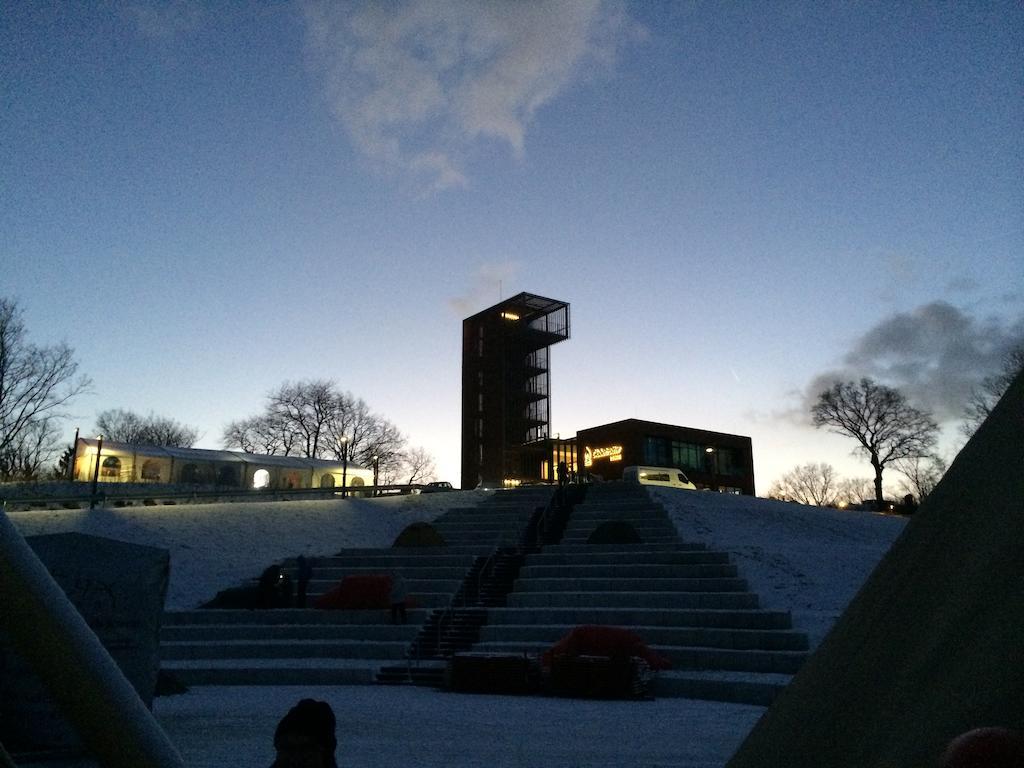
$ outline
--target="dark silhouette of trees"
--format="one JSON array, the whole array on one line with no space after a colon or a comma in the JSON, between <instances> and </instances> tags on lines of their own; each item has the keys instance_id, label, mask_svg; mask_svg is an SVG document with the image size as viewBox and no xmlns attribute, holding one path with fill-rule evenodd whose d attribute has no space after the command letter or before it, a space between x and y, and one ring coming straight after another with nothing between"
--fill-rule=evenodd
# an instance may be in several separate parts
<instances>
[{"instance_id":1,"label":"dark silhouette of trees","mask_svg":"<svg viewBox=\"0 0 1024 768\"><path fill-rule=\"evenodd\" d=\"M99 414L96 423L97 431L108 440L141 445L184 447L192 447L197 440L199 435L197 428L182 424L173 419L151 413L145 417L125 409L109 409Z\"/></svg>"},{"instance_id":2,"label":"dark silhouette of trees","mask_svg":"<svg viewBox=\"0 0 1024 768\"><path fill-rule=\"evenodd\" d=\"M946 471L946 463L941 457L934 455L927 456L914 456L898 460L895 464L897 471L904 475L903 490L915 497L918 503L923 502L934 489Z\"/></svg>"},{"instance_id":3,"label":"dark silhouette of trees","mask_svg":"<svg viewBox=\"0 0 1024 768\"><path fill-rule=\"evenodd\" d=\"M826 463L808 463L794 468L775 481L769 491L769 497L813 506L831 506L838 500L838 480L834 467Z\"/></svg>"},{"instance_id":4,"label":"dark silhouette of trees","mask_svg":"<svg viewBox=\"0 0 1024 768\"><path fill-rule=\"evenodd\" d=\"M1013 349L1005 356L999 373L984 378L972 392L965 409L964 420L961 430L966 437L970 438L990 413L1017 375L1024 371L1024 345Z\"/></svg>"},{"instance_id":5,"label":"dark silhouette of trees","mask_svg":"<svg viewBox=\"0 0 1024 768\"><path fill-rule=\"evenodd\" d=\"M76 397L89 389L91 382L85 375L77 376L78 364L74 359L72 348L65 343L44 347L29 344L20 309L14 300L0 298L0 480L31 479L37 477L44 463L50 461L59 448L58 441L61 421L65 416L64 407Z\"/></svg>"},{"instance_id":6,"label":"dark silhouette of trees","mask_svg":"<svg viewBox=\"0 0 1024 768\"><path fill-rule=\"evenodd\" d=\"M230 423L224 428L223 443L226 448L237 448L250 453L277 455L292 455L348 461L369 468L376 464L379 471L379 483L383 485L396 483L407 474L421 478L425 473L424 455L432 468L432 461L424 450L410 451L405 437L395 425L383 417L372 412L363 400L341 390L331 380L308 380L285 383L268 394L264 413Z\"/></svg>"},{"instance_id":7,"label":"dark silhouette of trees","mask_svg":"<svg viewBox=\"0 0 1024 768\"><path fill-rule=\"evenodd\" d=\"M867 454L874 472L875 501L878 509L883 508L882 474L888 463L898 460L929 455L937 439L938 427L928 414L910 406L900 391L876 383L867 377L858 381L837 382L829 389L820 393L817 401L811 410L813 422L818 427L828 427L831 431L854 438L858 442L860 450Z\"/></svg>"}]
</instances>

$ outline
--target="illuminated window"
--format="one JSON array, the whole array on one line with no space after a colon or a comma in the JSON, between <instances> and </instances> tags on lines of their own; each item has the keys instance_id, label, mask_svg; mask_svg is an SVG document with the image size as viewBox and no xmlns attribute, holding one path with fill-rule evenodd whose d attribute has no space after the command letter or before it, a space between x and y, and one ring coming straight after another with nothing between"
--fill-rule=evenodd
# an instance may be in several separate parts
<instances>
[{"instance_id":1,"label":"illuminated window","mask_svg":"<svg viewBox=\"0 0 1024 768\"><path fill-rule=\"evenodd\" d=\"M153 459L149 459L144 462L141 469L141 480L149 482L159 482L161 476L160 467L160 462Z\"/></svg>"},{"instance_id":2,"label":"illuminated window","mask_svg":"<svg viewBox=\"0 0 1024 768\"><path fill-rule=\"evenodd\" d=\"M258 469L253 476L253 489L260 489L268 487L270 483L270 475L268 471L264 469Z\"/></svg>"},{"instance_id":3,"label":"illuminated window","mask_svg":"<svg viewBox=\"0 0 1024 768\"><path fill-rule=\"evenodd\" d=\"M121 462L119 458L115 457L108 457L101 463L101 477L106 479L119 478L121 469Z\"/></svg>"}]
</instances>

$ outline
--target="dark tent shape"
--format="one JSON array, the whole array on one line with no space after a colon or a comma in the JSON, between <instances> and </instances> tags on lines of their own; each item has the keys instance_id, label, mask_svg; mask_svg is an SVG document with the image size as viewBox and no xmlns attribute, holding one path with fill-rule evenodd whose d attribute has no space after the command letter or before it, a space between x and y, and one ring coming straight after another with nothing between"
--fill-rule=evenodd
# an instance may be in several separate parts
<instances>
[{"instance_id":1,"label":"dark tent shape","mask_svg":"<svg viewBox=\"0 0 1024 768\"><path fill-rule=\"evenodd\" d=\"M816 652L755 726L726 768L854 766L861 768L924 768L937 765L945 745L957 735L980 726L1001 726L1024 731L1024 476L1024 375L1020 375L961 453Z\"/></svg>"},{"instance_id":2,"label":"dark tent shape","mask_svg":"<svg viewBox=\"0 0 1024 768\"><path fill-rule=\"evenodd\" d=\"M439 532L430 524L423 522L417 522L406 527L394 541L392 547L422 547L445 546L446 542Z\"/></svg>"},{"instance_id":3,"label":"dark tent shape","mask_svg":"<svg viewBox=\"0 0 1024 768\"><path fill-rule=\"evenodd\" d=\"M623 521L609 521L598 526L591 534L587 540L587 544L619 544L642 543L642 538L636 530L630 523Z\"/></svg>"}]
</instances>

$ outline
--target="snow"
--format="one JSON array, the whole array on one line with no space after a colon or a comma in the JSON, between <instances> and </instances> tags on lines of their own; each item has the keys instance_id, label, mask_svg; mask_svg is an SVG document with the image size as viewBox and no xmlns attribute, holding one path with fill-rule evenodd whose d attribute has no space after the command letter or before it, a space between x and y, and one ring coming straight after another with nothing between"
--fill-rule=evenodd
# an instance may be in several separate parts
<instances>
[{"instance_id":1,"label":"snow","mask_svg":"<svg viewBox=\"0 0 1024 768\"><path fill-rule=\"evenodd\" d=\"M724 765L763 712L761 707L675 699L646 702L610 702L452 694L417 688L354 687L197 687L185 695L157 699L153 711L190 766L268 765L273 761L272 735L279 718L301 697L329 700L338 718L340 766L412 766L458 768L465 766L669 766L699 768ZM407 524L436 517L448 506L469 505L482 497L475 492L373 499L217 504L14 512L8 514L24 536L73 530L169 549L172 567L168 608L192 608L227 587L258 575L269 563L298 554L325 555L343 548L388 546ZM823 509L754 498L655 488L651 494L665 505L684 538L729 551L766 608L792 610L795 628L807 632L815 647L905 525L904 518Z\"/></svg>"},{"instance_id":2,"label":"snow","mask_svg":"<svg viewBox=\"0 0 1024 768\"><path fill-rule=\"evenodd\" d=\"M735 495L653 488L650 495L662 502L674 520L682 538L706 543L711 548L730 551L741 575L760 596L762 608L791 610L794 628L807 633L812 648L816 648L907 523L904 517L866 512L837 510Z\"/></svg>"}]
</instances>

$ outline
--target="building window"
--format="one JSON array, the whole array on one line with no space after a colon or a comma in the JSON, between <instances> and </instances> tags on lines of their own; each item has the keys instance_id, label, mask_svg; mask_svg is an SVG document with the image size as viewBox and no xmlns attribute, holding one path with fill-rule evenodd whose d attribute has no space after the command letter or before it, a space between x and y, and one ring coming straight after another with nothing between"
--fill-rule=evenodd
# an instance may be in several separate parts
<instances>
[{"instance_id":1,"label":"building window","mask_svg":"<svg viewBox=\"0 0 1024 768\"><path fill-rule=\"evenodd\" d=\"M333 475L329 473L326 473L321 476L320 481L320 488L331 488L335 487L335 479Z\"/></svg>"},{"instance_id":2,"label":"building window","mask_svg":"<svg viewBox=\"0 0 1024 768\"><path fill-rule=\"evenodd\" d=\"M644 463L651 466L666 466L670 463L669 446L669 442L663 438L655 437L646 437L644 443Z\"/></svg>"},{"instance_id":3,"label":"building window","mask_svg":"<svg viewBox=\"0 0 1024 768\"><path fill-rule=\"evenodd\" d=\"M141 480L148 482L159 482L161 477L160 464L157 460L149 459L143 463L141 470Z\"/></svg>"},{"instance_id":4,"label":"building window","mask_svg":"<svg viewBox=\"0 0 1024 768\"><path fill-rule=\"evenodd\" d=\"M253 489L260 489L270 486L270 472L264 469L259 469L254 472L253 479Z\"/></svg>"},{"instance_id":5,"label":"building window","mask_svg":"<svg viewBox=\"0 0 1024 768\"><path fill-rule=\"evenodd\" d=\"M239 485L239 475L236 467L232 466L224 466L219 468L217 475L217 485L236 487Z\"/></svg>"},{"instance_id":6,"label":"building window","mask_svg":"<svg viewBox=\"0 0 1024 768\"><path fill-rule=\"evenodd\" d=\"M679 441L672 441L672 465L685 470L702 471L703 465L704 451L702 447L696 444Z\"/></svg>"},{"instance_id":7,"label":"building window","mask_svg":"<svg viewBox=\"0 0 1024 768\"><path fill-rule=\"evenodd\" d=\"M121 469L121 462L119 458L115 457L108 457L101 463L101 477L108 479L115 479L119 478Z\"/></svg>"}]
</instances>

